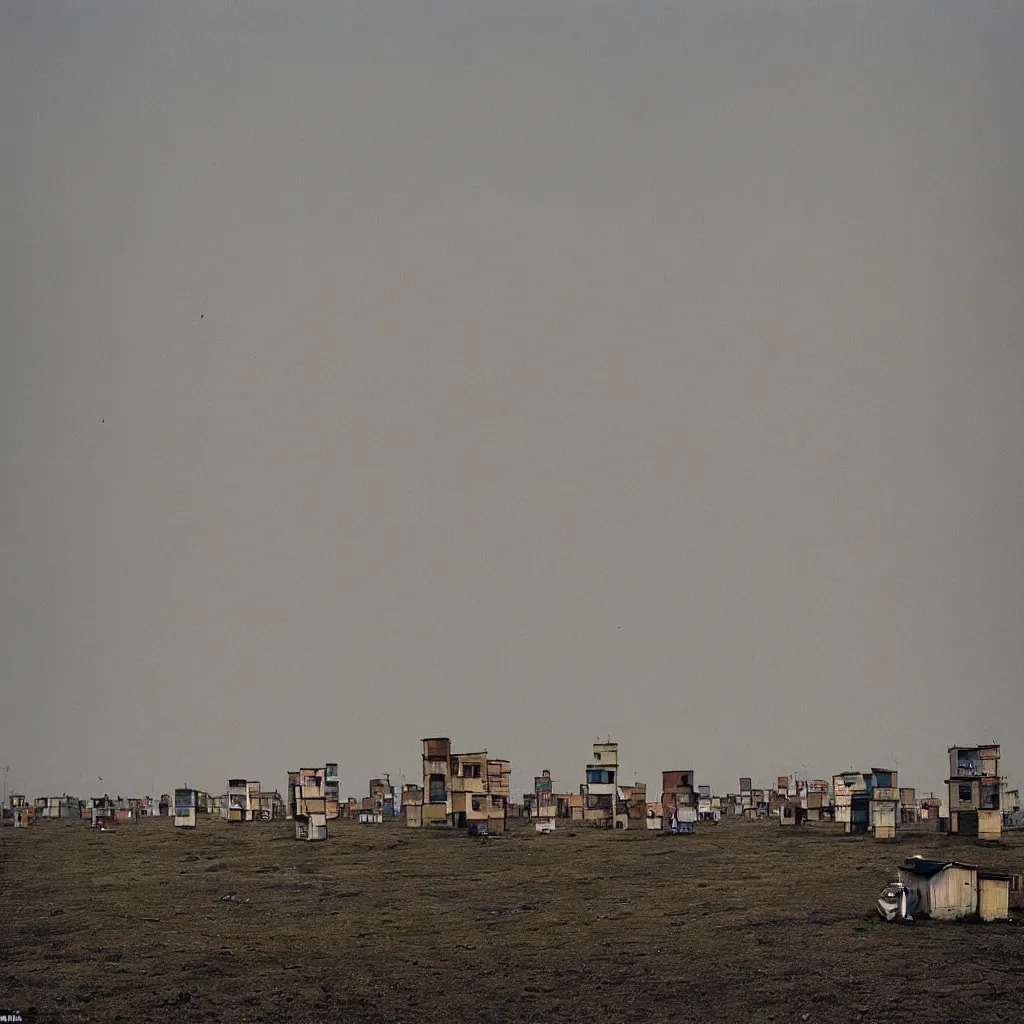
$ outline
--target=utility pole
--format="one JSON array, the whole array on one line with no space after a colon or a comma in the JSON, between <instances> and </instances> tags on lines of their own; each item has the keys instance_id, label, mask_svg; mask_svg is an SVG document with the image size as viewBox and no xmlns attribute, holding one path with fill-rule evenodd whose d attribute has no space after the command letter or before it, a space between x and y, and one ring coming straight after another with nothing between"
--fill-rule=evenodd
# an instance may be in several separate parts
<instances>
[{"instance_id":1,"label":"utility pole","mask_svg":"<svg viewBox=\"0 0 1024 1024\"><path fill-rule=\"evenodd\" d=\"M2 812L2 808L7 804L7 778L10 767L9 765L0 768L3 772L4 776L3 789L3 802L0 806L0 812Z\"/></svg>"}]
</instances>

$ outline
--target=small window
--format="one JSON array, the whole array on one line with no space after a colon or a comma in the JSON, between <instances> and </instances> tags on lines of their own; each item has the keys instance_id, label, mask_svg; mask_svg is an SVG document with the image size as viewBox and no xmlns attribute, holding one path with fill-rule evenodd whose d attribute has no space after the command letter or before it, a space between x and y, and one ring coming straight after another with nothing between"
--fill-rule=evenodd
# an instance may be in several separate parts
<instances>
[{"instance_id":1,"label":"small window","mask_svg":"<svg viewBox=\"0 0 1024 1024\"><path fill-rule=\"evenodd\" d=\"M491 795L491 806L494 808L501 808L502 804L502 797L495 795Z\"/></svg>"},{"instance_id":2,"label":"small window","mask_svg":"<svg viewBox=\"0 0 1024 1024\"><path fill-rule=\"evenodd\" d=\"M969 785L959 785L959 801L962 803L967 803L971 802L972 796L972 787Z\"/></svg>"}]
</instances>

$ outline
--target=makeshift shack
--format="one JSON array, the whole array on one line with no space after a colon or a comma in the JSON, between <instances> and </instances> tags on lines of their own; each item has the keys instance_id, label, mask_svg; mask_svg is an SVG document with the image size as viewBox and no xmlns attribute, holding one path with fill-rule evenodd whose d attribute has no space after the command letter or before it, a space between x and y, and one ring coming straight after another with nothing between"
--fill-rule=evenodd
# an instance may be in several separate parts
<instances>
[{"instance_id":1,"label":"makeshift shack","mask_svg":"<svg viewBox=\"0 0 1024 1024\"><path fill-rule=\"evenodd\" d=\"M953 920L976 916L985 921L1004 920L1009 917L1009 894L1012 887L1019 887L1019 877L1014 875L955 861L938 861L916 857L906 860L898 869L898 880L908 891L909 914L941 920Z\"/></svg>"}]
</instances>

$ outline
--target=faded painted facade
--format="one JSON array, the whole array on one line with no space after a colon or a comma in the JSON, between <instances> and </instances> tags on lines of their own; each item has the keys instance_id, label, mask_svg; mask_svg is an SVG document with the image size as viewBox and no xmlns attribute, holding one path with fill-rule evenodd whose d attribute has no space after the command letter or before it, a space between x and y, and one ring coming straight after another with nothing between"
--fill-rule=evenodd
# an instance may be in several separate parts
<instances>
[{"instance_id":1,"label":"faded painted facade","mask_svg":"<svg viewBox=\"0 0 1024 1024\"><path fill-rule=\"evenodd\" d=\"M722 814L721 799L713 795L711 787L707 785L699 785L698 790L697 820L706 823L715 823L720 821Z\"/></svg>"},{"instance_id":2,"label":"faded painted facade","mask_svg":"<svg viewBox=\"0 0 1024 1024\"><path fill-rule=\"evenodd\" d=\"M329 820L334 820L341 816L342 806L339 794L340 782L337 763L327 761L323 768L309 768L288 772L285 799L281 799L279 794L261 793L260 810L265 811L270 810L272 819L283 816L291 819L295 816L295 786L309 781L314 776L320 780L324 805L324 815ZM277 796L276 801L266 799ZM266 819L266 814L260 815Z\"/></svg>"},{"instance_id":3,"label":"faded painted facade","mask_svg":"<svg viewBox=\"0 0 1024 1024\"><path fill-rule=\"evenodd\" d=\"M647 830L662 830L663 826L663 813L661 803L655 802L648 802L645 808L645 821Z\"/></svg>"},{"instance_id":4,"label":"faded painted facade","mask_svg":"<svg viewBox=\"0 0 1024 1024\"><path fill-rule=\"evenodd\" d=\"M24 794L12 793L8 795L7 806L3 808L3 818L13 820L15 827L26 827L32 816L32 807L30 802Z\"/></svg>"},{"instance_id":5,"label":"faded painted facade","mask_svg":"<svg viewBox=\"0 0 1024 1024\"><path fill-rule=\"evenodd\" d=\"M231 822L241 822L250 820L249 793L249 785L247 779L229 779L226 797L226 801L222 807L222 817Z\"/></svg>"},{"instance_id":6,"label":"faded painted facade","mask_svg":"<svg viewBox=\"0 0 1024 1024\"><path fill-rule=\"evenodd\" d=\"M35 800L33 817L37 820L54 820L61 819L80 820L82 816L82 801L78 798L64 794L60 796L40 797Z\"/></svg>"},{"instance_id":7,"label":"faded painted facade","mask_svg":"<svg viewBox=\"0 0 1024 1024\"><path fill-rule=\"evenodd\" d=\"M402 796L407 827L424 827L434 825L462 828L483 832L503 832L506 827L510 794L511 768L509 761L489 758L487 751L452 754L450 738L433 737L422 740L423 786L419 792L410 787Z\"/></svg>"},{"instance_id":8,"label":"faded painted facade","mask_svg":"<svg viewBox=\"0 0 1024 1024\"><path fill-rule=\"evenodd\" d=\"M751 778L742 776L739 780L738 792L729 793L720 798L712 797L712 809L717 801L721 817L730 818L740 817L749 820L768 817L774 812L778 811L779 802L772 802L773 791L753 787Z\"/></svg>"},{"instance_id":9,"label":"faded painted facade","mask_svg":"<svg viewBox=\"0 0 1024 1024\"><path fill-rule=\"evenodd\" d=\"M948 782L949 833L988 840L1000 839L1003 821L1002 800L1004 781L1000 774L1000 746L995 744L970 747L948 747L950 774Z\"/></svg>"},{"instance_id":10,"label":"faded painted facade","mask_svg":"<svg viewBox=\"0 0 1024 1024\"><path fill-rule=\"evenodd\" d=\"M609 742L596 742L593 747L592 761L586 765L586 782L580 787L583 800L583 821L604 827L627 828L628 816L624 800L620 800L619 758L618 743Z\"/></svg>"},{"instance_id":11,"label":"faded painted facade","mask_svg":"<svg viewBox=\"0 0 1024 1024\"><path fill-rule=\"evenodd\" d=\"M230 822L247 822L259 820L270 820L283 816L285 804L278 791L264 791L259 781L239 778L228 779L227 793L220 797L212 797L197 790L197 812L218 814L221 818Z\"/></svg>"},{"instance_id":12,"label":"faded painted facade","mask_svg":"<svg viewBox=\"0 0 1024 1024\"><path fill-rule=\"evenodd\" d=\"M765 790L753 788L751 777L740 777L738 781L738 792L727 794L725 798L720 801L722 815L726 817L740 817L751 819L768 816L770 812L769 802Z\"/></svg>"},{"instance_id":13,"label":"faded painted facade","mask_svg":"<svg viewBox=\"0 0 1024 1024\"><path fill-rule=\"evenodd\" d=\"M535 776L533 794L524 794L524 797L530 797L531 818L541 820L557 817L557 807L555 799L554 784L549 770L544 769L540 776Z\"/></svg>"},{"instance_id":14,"label":"faded painted facade","mask_svg":"<svg viewBox=\"0 0 1024 1024\"><path fill-rule=\"evenodd\" d=\"M89 798L88 807L83 807L82 815L84 819L88 820L91 828L108 828L116 824L120 820L124 820L119 800L112 799L107 794L102 797Z\"/></svg>"},{"instance_id":15,"label":"faded painted facade","mask_svg":"<svg viewBox=\"0 0 1024 1024\"><path fill-rule=\"evenodd\" d=\"M799 798L794 798L783 801L779 808L779 818L780 826L795 826L800 825L806 820L807 812Z\"/></svg>"},{"instance_id":16,"label":"faded painted facade","mask_svg":"<svg viewBox=\"0 0 1024 1024\"><path fill-rule=\"evenodd\" d=\"M647 803L647 788L646 783L637 781L631 786L621 788L624 796L626 813L632 825L640 826L645 822Z\"/></svg>"},{"instance_id":17,"label":"faded painted facade","mask_svg":"<svg viewBox=\"0 0 1024 1024\"><path fill-rule=\"evenodd\" d=\"M504 832L507 826L511 786L511 763L507 760L490 758L487 762L488 818L488 833L499 834Z\"/></svg>"},{"instance_id":18,"label":"faded painted facade","mask_svg":"<svg viewBox=\"0 0 1024 1024\"><path fill-rule=\"evenodd\" d=\"M198 795L195 789L180 788L174 790L174 826L181 828L195 828L197 821L197 813Z\"/></svg>"},{"instance_id":19,"label":"faded painted facade","mask_svg":"<svg viewBox=\"0 0 1024 1024\"><path fill-rule=\"evenodd\" d=\"M689 824L696 821L698 800L694 780L694 770L672 770L663 772L662 795L661 799L663 824L666 828L670 828L674 822Z\"/></svg>"},{"instance_id":20,"label":"faded painted facade","mask_svg":"<svg viewBox=\"0 0 1024 1024\"><path fill-rule=\"evenodd\" d=\"M846 833L869 833L879 840L894 839L901 820L901 793L898 786L898 775L895 770L884 768L873 768L868 772L850 771L833 776L833 815L836 822L844 823Z\"/></svg>"},{"instance_id":21,"label":"faded painted facade","mask_svg":"<svg viewBox=\"0 0 1024 1024\"><path fill-rule=\"evenodd\" d=\"M326 784L326 768L307 768L288 772L289 791L288 796L288 813L294 824L296 840L319 841L327 839Z\"/></svg>"},{"instance_id":22,"label":"faded painted facade","mask_svg":"<svg viewBox=\"0 0 1024 1024\"><path fill-rule=\"evenodd\" d=\"M425 738L422 742L423 784L423 800L421 816L421 825L425 827L432 825L447 825L453 811L452 796L451 740L446 737ZM411 820L407 818L407 824L411 824Z\"/></svg>"},{"instance_id":23,"label":"faded painted facade","mask_svg":"<svg viewBox=\"0 0 1024 1024\"><path fill-rule=\"evenodd\" d=\"M574 806L582 816L583 801L581 795L554 791L555 783L549 770L545 769L540 775L534 777L534 788L532 793L525 793L523 803L525 815L533 820L568 819L572 817Z\"/></svg>"},{"instance_id":24,"label":"faded painted facade","mask_svg":"<svg viewBox=\"0 0 1024 1024\"><path fill-rule=\"evenodd\" d=\"M337 819L340 814L341 803L340 790L340 781L338 767L338 763L328 762L325 765L324 786L325 808L326 819L330 820Z\"/></svg>"},{"instance_id":25,"label":"faded painted facade","mask_svg":"<svg viewBox=\"0 0 1024 1024\"><path fill-rule=\"evenodd\" d=\"M402 788L401 804L402 808L402 814L408 827L422 827L423 822L422 815L424 800L424 792L422 786L406 783Z\"/></svg>"},{"instance_id":26,"label":"faded painted facade","mask_svg":"<svg viewBox=\"0 0 1024 1024\"><path fill-rule=\"evenodd\" d=\"M1024 825L1024 815L1022 815L1019 793L1018 789L1012 789L1004 782L1002 798L1003 827L1018 827Z\"/></svg>"},{"instance_id":27,"label":"faded painted facade","mask_svg":"<svg viewBox=\"0 0 1024 1024\"><path fill-rule=\"evenodd\" d=\"M284 801L278 790L270 791L258 790L250 794L250 806L252 819L265 821L278 820L286 817L286 809Z\"/></svg>"},{"instance_id":28,"label":"faded painted facade","mask_svg":"<svg viewBox=\"0 0 1024 1024\"><path fill-rule=\"evenodd\" d=\"M451 825L458 828L478 827L487 823L489 812L487 764L488 759L486 750L455 755L451 756Z\"/></svg>"},{"instance_id":29,"label":"faded painted facade","mask_svg":"<svg viewBox=\"0 0 1024 1024\"><path fill-rule=\"evenodd\" d=\"M899 792L900 803L899 808L901 825L911 825L917 823L920 819L920 812L915 789L908 787L900 787Z\"/></svg>"},{"instance_id":30,"label":"faded painted facade","mask_svg":"<svg viewBox=\"0 0 1024 1024\"><path fill-rule=\"evenodd\" d=\"M385 775L384 777L371 779L369 783L370 810L381 823L392 820L396 815L396 800L395 791L390 781L390 775Z\"/></svg>"}]
</instances>

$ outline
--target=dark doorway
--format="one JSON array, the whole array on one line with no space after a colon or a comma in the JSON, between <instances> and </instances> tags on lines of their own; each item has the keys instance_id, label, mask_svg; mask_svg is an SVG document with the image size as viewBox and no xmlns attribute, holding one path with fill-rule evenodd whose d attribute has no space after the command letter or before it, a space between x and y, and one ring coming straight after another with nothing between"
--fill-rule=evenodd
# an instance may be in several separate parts
<instances>
[{"instance_id":1,"label":"dark doorway","mask_svg":"<svg viewBox=\"0 0 1024 1024\"><path fill-rule=\"evenodd\" d=\"M967 837L972 837L976 838L978 835L978 815L976 811L960 811L958 815L957 830L960 835Z\"/></svg>"},{"instance_id":2,"label":"dark doorway","mask_svg":"<svg viewBox=\"0 0 1024 1024\"><path fill-rule=\"evenodd\" d=\"M432 804L446 802L446 795L445 776L442 774L431 774L429 784L429 802Z\"/></svg>"}]
</instances>

